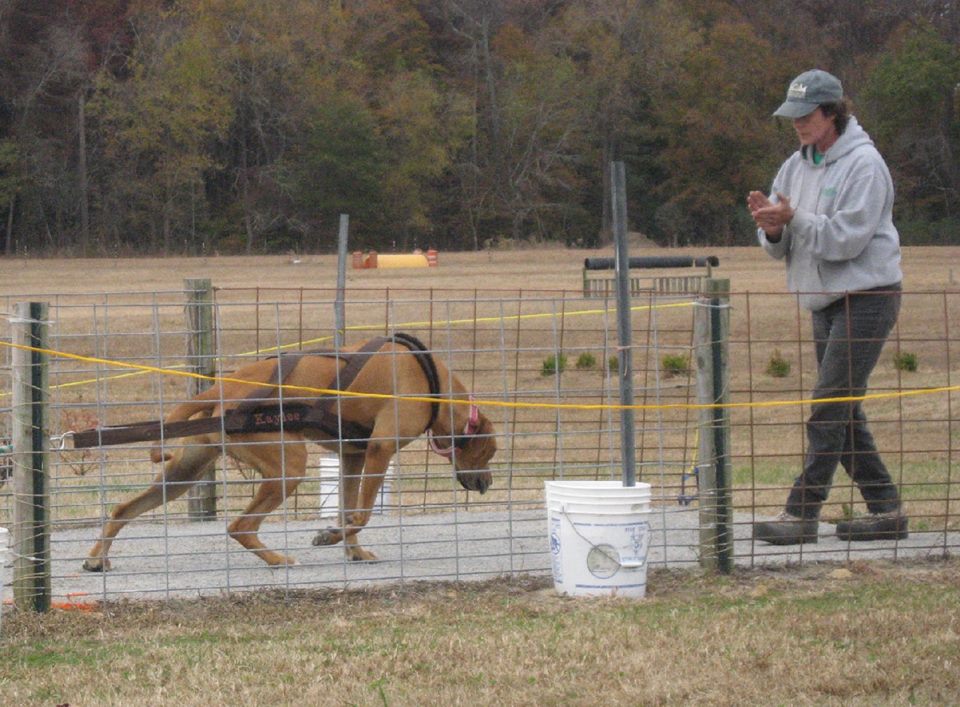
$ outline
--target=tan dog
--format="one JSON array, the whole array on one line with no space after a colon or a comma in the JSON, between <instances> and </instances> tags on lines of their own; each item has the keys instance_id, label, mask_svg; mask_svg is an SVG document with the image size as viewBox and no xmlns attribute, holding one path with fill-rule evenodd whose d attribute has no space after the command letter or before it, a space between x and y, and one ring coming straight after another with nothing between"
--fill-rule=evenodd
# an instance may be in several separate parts
<instances>
[{"instance_id":1,"label":"tan dog","mask_svg":"<svg viewBox=\"0 0 960 707\"><path fill-rule=\"evenodd\" d=\"M178 498L213 465L222 452L258 470L264 479L243 514L229 524L229 535L272 566L296 563L294 559L266 547L256 535L264 517L294 493L306 474L307 440L340 454L342 499L340 527L319 531L313 545L331 545L343 540L348 560L376 560L376 556L356 543L356 535L367 523L390 460L397 451L427 432L435 451L452 459L462 487L484 493L493 481L487 464L496 451L493 426L471 402L467 389L441 362L434 359L415 338L399 334L343 349L337 357L328 352L267 359L240 368L227 379L175 408L163 424L213 417L229 420L239 412L248 420L269 416L255 410L257 405L272 404L277 411L277 395L282 396L284 418L291 417L283 431L222 433L214 420L215 431L186 437L181 445L154 446L151 455L154 462L167 461L151 486L137 496L116 506L83 566L88 571L110 570L108 555L112 541L126 523L163 503ZM299 405L304 409L324 412L325 416L311 415L299 430L288 412ZM323 395L315 390L345 389L348 395ZM448 447L440 449L434 440L441 439ZM372 398L348 393L374 394Z\"/></svg>"}]
</instances>

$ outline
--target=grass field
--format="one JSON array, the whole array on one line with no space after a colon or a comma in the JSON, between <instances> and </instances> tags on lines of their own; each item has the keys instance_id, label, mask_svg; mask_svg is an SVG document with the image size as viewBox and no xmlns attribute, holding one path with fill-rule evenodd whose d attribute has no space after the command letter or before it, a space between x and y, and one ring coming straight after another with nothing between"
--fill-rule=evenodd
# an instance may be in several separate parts
<instances>
[{"instance_id":1,"label":"grass field","mask_svg":"<svg viewBox=\"0 0 960 707\"><path fill-rule=\"evenodd\" d=\"M58 341L71 352L95 352L112 359L152 362L158 355L182 356L183 280L208 277L217 289L224 320L219 348L232 356L285 343L322 338L332 330L332 307L309 304L329 295L337 280L335 255L305 256L295 264L287 256L251 257L91 260L4 260L0 299L9 311L17 300L34 299L56 303ZM418 325L415 334L437 331L443 347L445 318L468 320L479 309L497 311L490 302L500 298L510 305L549 298L577 311L600 306L580 298L583 258L610 252L542 248L533 250L440 254L439 268L345 271L352 322L381 327L388 306L394 321L433 321L434 327ZM631 252L638 254L718 255L720 262L713 275L729 279L731 287L729 393L735 403L804 400L813 384L815 369L808 317L784 291L782 264L772 261L758 248L669 251L646 247ZM909 248L904 251L905 299L899 326L872 378L870 391L884 393L955 385L960 372L960 294L960 248ZM570 362L559 392L565 403L616 402L616 389L605 388L606 398L596 398L609 352L595 347L608 336L593 319L573 316L559 334L543 319L523 323L531 332L516 341L516 360L509 361L512 378L497 389L504 372L467 353L458 358L457 369L471 371L469 385L492 398L523 402L555 399L551 377L541 375L553 354L538 342L562 340ZM923 503L922 516L944 516L951 496L940 487L952 477L940 475L960 442L960 426L949 423L960 398L957 392L878 399L867 404L874 431L883 449L895 450L897 470L904 469L905 488ZM778 506L802 455L805 405L737 409L731 410L733 472L750 490L749 503L765 509ZM153 401L183 396L183 381L169 377L144 385L144 377L116 377L100 387L99 422L110 425L112 413L127 419L154 419L160 414ZM695 445L689 412L643 412L637 413L642 463L661 455L661 445L678 458L662 493L670 494ZM526 435L511 448L510 466L534 468L554 452L551 436L532 434L558 423L537 410L520 410L508 422ZM588 470L596 456L598 415L569 412L561 420L569 440L564 453ZM658 346L663 355L690 355L690 308L657 313ZM666 402L695 402L689 377L654 378L659 360L635 362L638 389L662 391ZM99 404L85 387L63 388L57 400L64 415L81 417ZM466 353L479 346L496 349L500 331L485 323L453 332ZM128 468L116 452L109 463L126 484L144 484L153 471L133 454ZM917 372L905 373L891 365L894 352L914 353L920 362ZM635 344L647 345L653 313L637 313ZM791 365L787 375L773 378L765 372L775 352ZM594 370L578 371L573 364L581 354L593 355L599 364ZM68 367L56 382L92 377L78 363L72 379ZM82 476L67 468L64 484L85 486ZM671 439L655 439L648 429L678 429ZM83 419L57 420L57 428L76 429ZM527 487L540 489L540 478L533 470ZM276 313L259 303L286 302ZM840 504L825 511L837 517L843 512ZM638 396L637 402L657 403L659 398ZM82 497L75 495L77 512L82 512ZM91 320L91 311L108 322ZM63 456L74 464L78 454ZM125 404L114 413L110 405Z\"/></svg>"},{"instance_id":2,"label":"grass field","mask_svg":"<svg viewBox=\"0 0 960 707\"><path fill-rule=\"evenodd\" d=\"M473 704L616 705L657 704L953 704L960 699L960 563L953 559L916 563L860 563L736 571L727 577L654 570L645 602L560 599L542 578L512 579L474 585L414 584L393 590L320 592L162 603L117 603L96 612L57 611L41 616L5 612L0 630L0 704L294 704L353 705ZM169 293L178 308L184 278L208 278L222 288L331 288L337 279L334 256L306 256L296 265L284 257L88 261L1 260L0 296L7 305L24 300L82 301L99 293ZM742 399L802 398L812 384L813 365L808 322L783 293L783 268L754 248L682 252L720 256L715 276L730 278L732 291L731 352L737 363L730 390ZM919 353L921 369L911 378L882 361L872 382L880 391L955 384L960 371L957 336L960 248L916 248L904 251L905 297L896 346ZM477 291L579 290L583 257L602 253L546 249L441 255L439 268L413 271L348 271L347 289L399 293L410 287L475 296ZM943 464L956 458L955 394L874 401L868 408L880 438L901 450L897 463L909 473L904 495L932 516L943 516L957 493L944 483ZM779 430L799 428L802 410L734 414L735 481L752 491L737 503L779 503L802 437ZM794 362L789 377L773 379L762 374L775 347ZM522 385L534 385L540 373L534 364ZM149 321L139 310L132 331Z\"/></svg>"},{"instance_id":3,"label":"grass field","mask_svg":"<svg viewBox=\"0 0 960 707\"><path fill-rule=\"evenodd\" d=\"M57 611L43 616L22 614L4 617L0 639L0 703L11 705L413 705L920 705L954 705L960 697L960 562L954 560L916 564L870 563L709 576L688 572L653 571L646 601L560 599L542 579L495 581L482 584L407 585L400 589L365 592L312 592L290 597L272 595L183 602L114 604L102 612Z\"/></svg>"}]
</instances>

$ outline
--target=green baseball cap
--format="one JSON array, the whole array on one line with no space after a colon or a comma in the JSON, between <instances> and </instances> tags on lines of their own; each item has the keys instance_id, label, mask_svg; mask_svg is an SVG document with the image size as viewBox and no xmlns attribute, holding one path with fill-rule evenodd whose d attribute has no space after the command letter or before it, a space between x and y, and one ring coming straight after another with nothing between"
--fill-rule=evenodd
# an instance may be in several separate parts
<instances>
[{"instance_id":1,"label":"green baseball cap","mask_svg":"<svg viewBox=\"0 0 960 707\"><path fill-rule=\"evenodd\" d=\"M787 91L786 99L773 115L779 117L794 119L803 117L811 113L821 104L839 102L843 97L841 81L830 73L818 69L814 69L801 74L791 81Z\"/></svg>"}]
</instances>

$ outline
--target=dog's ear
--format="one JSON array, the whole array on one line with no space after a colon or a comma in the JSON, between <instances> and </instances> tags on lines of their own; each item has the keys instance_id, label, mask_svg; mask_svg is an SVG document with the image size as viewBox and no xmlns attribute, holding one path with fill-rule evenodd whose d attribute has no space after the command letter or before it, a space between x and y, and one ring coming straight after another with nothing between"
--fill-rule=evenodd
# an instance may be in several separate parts
<instances>
[{"instance_id":1,"label":"dog's ear","mask_svg":"<svg viewBox=\"0 0 960 707\"><path fill-rule=\"evenodd\" d=\"M470 460L474 468L480 469L487 467L488 463L497 451L496 441L494 435L495 431L491 421L480 412L477 432L468 444L470 451Z\"/></svg>"}]
</instances>

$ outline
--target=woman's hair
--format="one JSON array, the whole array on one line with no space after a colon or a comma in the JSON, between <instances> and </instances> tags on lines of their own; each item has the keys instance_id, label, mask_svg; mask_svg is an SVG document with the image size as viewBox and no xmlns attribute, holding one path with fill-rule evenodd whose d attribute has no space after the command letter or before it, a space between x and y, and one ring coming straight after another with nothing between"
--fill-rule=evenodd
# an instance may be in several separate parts
<instances>
[{"instance_id":1,"label":"woman's hair","mask_svg":"<svg viewBox=\"0 0 960 707\"><path fill-rule=\"evenodd\" d=\"M821 104L820 107L825 116L833 118L834 124L838 135L843 134L848 124L851 113L851 105L848 99L844 97L835 102Z\"/></svg>"}]
</instances>

